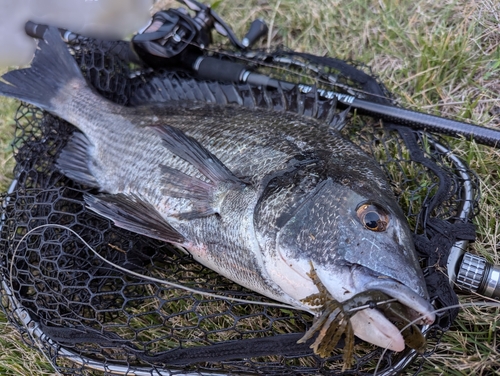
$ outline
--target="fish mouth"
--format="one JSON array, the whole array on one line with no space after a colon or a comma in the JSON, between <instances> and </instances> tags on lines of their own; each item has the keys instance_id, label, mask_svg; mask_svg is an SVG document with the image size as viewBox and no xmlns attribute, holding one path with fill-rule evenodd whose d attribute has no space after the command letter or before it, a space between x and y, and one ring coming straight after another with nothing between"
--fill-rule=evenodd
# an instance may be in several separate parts
<instances>
[{"instance_id":1,"label":"fish mouth","mask_svg":"<svg viewBox=\"0 0 500 376\"><path fill-rule=\"evenodd\" d=\"M431 325L435 320L434 308L430 303L430 302L416 293L408 287L394 280L389 278L385 279L380 279L369 282L364 285L364 290L378 290L393 298L394 298L406 308L408 319L413 322L419 325Z\"/></svg>"},{"instance_id":2,"label":"fish mouth","mask_svg":"<svg viewBox=\"0 0 500 376\"><path fill-rule=\"evenodd\" d=\"M418 342L420 337L423 339L419 329L408 338L408 330L404 331L402 327L413 327L409 324L426 325L431 325L435 320L435 315L433 306L425 299L409 288L396 281L389 279L384 279L367 283L364 287L366 291L377 290L397 300L397 305L400 312L399 318L403 318L403 323L395 324L399 320L381 305L380 307L372 309L368 308L358 312L351 317L351 323L353 327L355 335L366 341L381 347L398 352L403 351L406 346L413 347L411 342Z\"/></svg>"},{"instance_id":3,"label":"fish mouth","mask_svg":"<svg viewBox=\"0 0 500 376\"><path fill-rule=\"evenodd\" d=\"M363 292L378 291L386 295L389 300L395 299L402 320L394 320L394 317L383 304L374 308L367 308L359 310L354 314L350 318L354 334L359 338L380 347L399 352L404 350L407 344L402 328L411 322L418 325L431 325L435 320L434 308L427 299L427 296L422 296L409 287L389 277L379 276L363 267L348 268L349 270L344 281L346 287L344 291L349 291L349 294L344 294L345 298L337 300L347 302L352 297ZM333 296L339 297L338 281L335 285L329 284L325 275L327 271L317 267L318 277ZM414 326L421 338L420 330ZM395 321L403 321L404 325L399 324Z\"/></svg>"}]
</instances>

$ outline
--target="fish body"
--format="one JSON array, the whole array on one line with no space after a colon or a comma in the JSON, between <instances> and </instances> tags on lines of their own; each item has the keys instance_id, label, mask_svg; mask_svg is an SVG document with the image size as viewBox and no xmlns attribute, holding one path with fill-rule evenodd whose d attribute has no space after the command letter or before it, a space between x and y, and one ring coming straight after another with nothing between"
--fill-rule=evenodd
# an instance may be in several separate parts
<instances>
[{"instance_id":1,"label":"fish body","mask_svg":"<svg viewBox=\"0 0 500 376\"><path fill-rule=\"evenodd\" d=\"M129 108L105 100L89 87L56 31L49 27L30 68L6 73L0 85L0 94L15 97L38 106L75 125L81 131L74 134L58 159L58 168L70 178L99 190L100 194L85 196L86 203L94 211L114 221L117 226L185 247L196 260L239 284L277 300L311 312L317 309L304 299L318 292L318 288L310 276L311 266L333 299L342 302L363 291L378 290L399 301L413 318L421 317L420 323L433 323L434 317L408 226L383 173L371 157L320 122L290 113L206 103L166 103ZM354 333L367 341L399 351L404 348L404 340L396 327L377 309L359 311L351 317Z\"/></svg>"}]
</instances>

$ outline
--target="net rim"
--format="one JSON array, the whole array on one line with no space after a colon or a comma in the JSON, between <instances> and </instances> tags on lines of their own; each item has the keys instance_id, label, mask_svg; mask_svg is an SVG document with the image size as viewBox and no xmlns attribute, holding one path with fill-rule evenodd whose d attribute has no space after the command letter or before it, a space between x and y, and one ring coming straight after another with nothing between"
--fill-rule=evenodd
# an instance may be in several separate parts
<instances>
[{"instance_id":1,"label":"net rim","mask_svg":"<svg viewBox=\"0 0 500 376\"><path fill-rule=\"evenodd\" d=\"M8 283L6 276L2 274L1 285L10 304L13 308L13 315L17 317L35 345L47 356L45 349L48 344L57 357L65 358L79 366L113 375L158 376L170 375L174 373L180 373L187 376L196 375L217 376L226 374L215 372L186 372L181 369L164 369L133 366L129 365L125 366L108 362L104 363L81 355L71 351L57 344L44 333L39 324L32 318L27 310L16 299ZM455 170L463 181L462 187L464 194L458 220L467 220L473 211L473 187L469 171L462 160L447 147L434 139L430 136L429 141L436 150L451 160ZM416 351L407 347L400 359L387 369L377 374L381 376L394 375L408 367L419 355ZM451 248L450 256L448 260L448 266L453 266L469 244L468 240L461 240L454 243ZM6 219L5 211L18 184L18 180L14 179L7 190L5 199L2 204L3 213L0 218L0 233ZM451 284L453 280L454 267L448 267L448 274ZM429 332L429 325L425 325L421 330L425 337ZM53 361L49 359L54 368L58 368Z\"/></svg>"}]
</instances>

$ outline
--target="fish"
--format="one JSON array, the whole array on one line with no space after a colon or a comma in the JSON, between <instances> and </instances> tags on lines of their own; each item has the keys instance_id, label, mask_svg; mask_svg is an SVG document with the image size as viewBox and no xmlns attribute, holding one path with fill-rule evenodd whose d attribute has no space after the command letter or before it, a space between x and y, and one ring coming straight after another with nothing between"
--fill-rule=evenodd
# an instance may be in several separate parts
<instances>
[{"instance_id":1,"label":"fish","mask_svg":"<svg viewBox=\"0 0 500 376\"><path fill-rule=\"evenodd\" d=\"M96 213L113 221L116 226L181 247L200 263L239 284L275 300L314 314L317 325L313 329L323 331L322 337L339 337L320 327L341 320L337 328L350 330L358 337L375 345L397 351L405 349L405 339L388 310L378 309L373 301L389 298L398 306L391 311L406 322L416 321L417 325L431 325L435 317L413 243L411 230L384 174L375 160L350 141L318 120L289 112L247 108L239 105L193 102L169 102L129 107L116 104L102 97L87 83L74 59L55 28L49 27L38 47L30 67L7 72L0 83L0 94L32 104L74 125L76 129L57 159L57 167L66 177L95 189L84 197L86 206ZM360 302L371 308L351 310Z\"/></svg>"}]
</instances>

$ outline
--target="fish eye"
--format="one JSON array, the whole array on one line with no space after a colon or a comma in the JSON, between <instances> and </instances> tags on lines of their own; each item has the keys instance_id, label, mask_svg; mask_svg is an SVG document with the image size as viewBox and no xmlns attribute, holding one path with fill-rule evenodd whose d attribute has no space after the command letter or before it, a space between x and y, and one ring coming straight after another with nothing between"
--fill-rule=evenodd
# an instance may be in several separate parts
<instances>
[{"instance_id":1,"label":"fish eye","mask_svg":"<svg viewBox=\"0 0 500 376\"><path fill-rule=\"evenodd\" d=\"M370 203L360 204L356 210L357 217L363 225L366 228L372 231L379 232L385 231L389 223L389 216L387 212L378 206Z\"/></svg>"}]
</instances>

